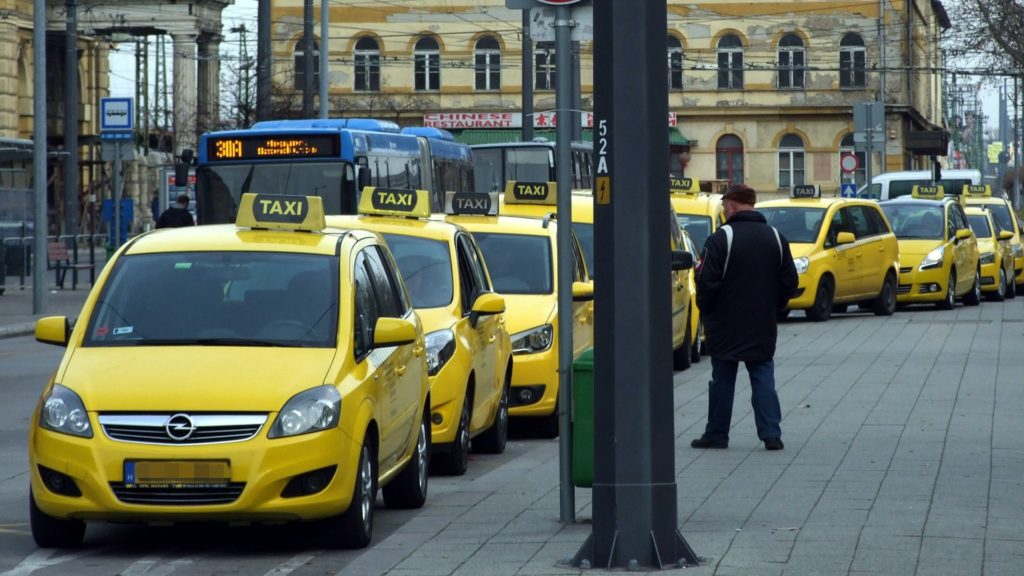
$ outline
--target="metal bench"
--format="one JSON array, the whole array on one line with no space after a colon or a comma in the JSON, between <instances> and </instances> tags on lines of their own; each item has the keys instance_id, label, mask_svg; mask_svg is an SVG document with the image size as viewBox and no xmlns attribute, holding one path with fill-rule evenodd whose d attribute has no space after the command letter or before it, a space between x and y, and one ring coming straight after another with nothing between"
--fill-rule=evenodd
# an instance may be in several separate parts
<instances>
[{"instance_id":1,"label":"metal bench","mask_svg":"<svg viewBox=\"0 0 1024 576\"><path fill-rule=\"evenodd\" d=\"M90 270L90 274L94 273L94 269L93 264L87 263L75 263L71 257L70 251L65 243L61 242L49 242L47 245L47 270L54 270L56 283L59 288L63 289L66 275L69 270L72 271L72 289L77 289L78 274L78 270ZM90 275L90 283L95 281Z\"/></svg>"}]
</instances>

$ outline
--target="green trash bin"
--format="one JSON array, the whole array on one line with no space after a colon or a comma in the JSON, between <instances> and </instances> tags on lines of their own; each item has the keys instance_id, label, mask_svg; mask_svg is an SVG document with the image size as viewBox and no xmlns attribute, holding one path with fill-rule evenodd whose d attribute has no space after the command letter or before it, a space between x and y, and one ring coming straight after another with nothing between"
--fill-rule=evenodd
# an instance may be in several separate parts
<instances>
[{"instance_id":1,"label":"green trash bin","mask_svg":"<svg viewBox=\"0 0 1024 576\"><path fill-rule=\"evenodd\" d=\"M585 351L574 361L572 371L572 459L571 474L573 484L577 487L592 487L594 474L594 356L593 347Z\"/></svg>"}]
</instances>

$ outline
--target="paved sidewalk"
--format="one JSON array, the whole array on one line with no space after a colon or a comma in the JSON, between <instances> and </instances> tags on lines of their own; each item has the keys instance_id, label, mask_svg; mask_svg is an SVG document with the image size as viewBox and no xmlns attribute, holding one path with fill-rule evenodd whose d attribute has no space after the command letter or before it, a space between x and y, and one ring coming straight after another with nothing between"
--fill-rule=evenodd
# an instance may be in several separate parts
<instances>
[{"instance_id":1,"label":"paved sidewalk","mask_svg":"<svg viewBox=\"0 0 1024 576\"><path fill-rule=\"evenodd\" d=\"M91 289L87 273L83 281L81 277L76 290L71 289L70 273L63 290L56 288L52 271L46 277L48 285L47 306L43 314L33 314L33 292L30 278L25 279L26 285L23 290L19 285L18 276L8 276L3 295L0 295L0 339L33 333L35 320L44 316L61 315L77 317Z\"/></svg>"}]
</instances>

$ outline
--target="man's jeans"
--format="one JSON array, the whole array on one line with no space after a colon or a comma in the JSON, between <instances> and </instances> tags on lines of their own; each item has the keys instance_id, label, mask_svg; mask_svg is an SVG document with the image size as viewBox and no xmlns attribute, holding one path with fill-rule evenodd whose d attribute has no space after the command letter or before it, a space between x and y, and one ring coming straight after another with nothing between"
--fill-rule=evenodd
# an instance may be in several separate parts
<instances>
[{"instance_id":1,"label":"man's jeans","mask_svg":"<svg viewBox=\"0 0 1024 576\"><path fill-rule=\"evenodd\" d=\"M754 362L748 361L744 363L750 377L752 394L751 399L758 436L761 440L781 438L781 411L774 380L774 360L770 360ZM716 441L728 442L738 366L738 362L712 358L712 379L709 383L709 411L705 434L707 438Z\"/></svg>"}]
</instances>

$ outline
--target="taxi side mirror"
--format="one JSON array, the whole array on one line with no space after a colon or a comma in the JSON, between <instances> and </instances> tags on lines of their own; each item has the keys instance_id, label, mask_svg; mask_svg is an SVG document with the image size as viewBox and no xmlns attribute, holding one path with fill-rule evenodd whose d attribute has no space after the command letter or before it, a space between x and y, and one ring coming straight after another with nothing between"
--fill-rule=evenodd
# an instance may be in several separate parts
<instances>
[{"instance_id":1,"label":"taxi side mirror","mask_svg":"<svg viewBox=\"0 0 1024 576\"><path fill-rule=\"evenodd\" d=\"M955 237L956 239L961 240L967 239L971 237L972 233L969 228L961 228L956 230Z\"/></svg>"},{"instance_id":2,"label":"taxi side mirror","mask_svg":"<svg viewBox=\"0 0 1024 576\"><path fill-rule=\"evenodd\" d=\"M1009 231L1004 230L999 233L998 238L1000 240L1009 240L1013 238L1013 233Z\"/></svg>"},{"instance_id":3,"label":"taxi side mirror","mask_svg":"<svg viewBox=\"0 0 1024 576\"><path fill-rule=\"evenodd\" d=\"M39 342L61 346L67 346L70 338L71 330L71 325L69 319L64 316L53 316L41 318L37 321L35 327L35 338Z\"/></svg>"},{"instance_id":4,"label":"taxi side mirror","mask_svg":"<svg viewBox=\"0 0 1024 576\"><path fill-rule=\"evenodd\" d=\"M672 271L687 270L693 268L694 264L693 256L690 252L677 250L671 252L671 267Z\"/></svg>"},{"instance_id":5,"label":"taxi side mirror","mask_svg":"<svg viewBox=\"0 0 1024 576\"><path fill-rule=\"evenodd\" d=\"M839 232L836 237L836 244L839 245L850 244L855 242L856 238L853 233L849 232Z\"/></svg>"},{"instance_id":6,"label":"taxi side mirror","mask_svg":"<svg viewBox=\"0 0 1024 576\"><path fill-rule=\"evenodd\" d=\"M594 290L592 282L572 282L572 300L575 302L584 302L594 300Z\"/></svg>"},{"instance_id":7,"label":"taxi side mirror","mask_svg":"<svg viewBox=\"0 0 1024 576\"><path fill-rule=\"evenodd\" d=\"M373 333L373 348L404 345L415 341L417 336L416 331L416 326L411 322L400 318L386 317L382 317L377 320Z\"/></svg>"},{"instance_id":8,"label":"taxi side mirror","mask_svg":"<svg viewBox=\"0 0 1024 576\"><path fill-rule=\"evenodd\" d=\"M503 313L506 308L504 298L498 294L491 292L484 292L477 297L473 304L470 315L470 323L474 328L480 316L493 315Z\"/></svg>"}]
</instances>

